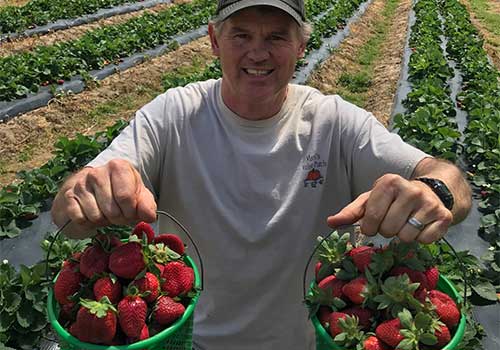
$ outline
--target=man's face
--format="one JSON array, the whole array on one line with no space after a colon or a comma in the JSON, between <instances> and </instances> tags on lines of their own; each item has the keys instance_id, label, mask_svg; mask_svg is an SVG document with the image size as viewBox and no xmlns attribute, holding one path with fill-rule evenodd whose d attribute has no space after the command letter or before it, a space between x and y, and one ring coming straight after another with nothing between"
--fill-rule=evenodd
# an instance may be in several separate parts
<instances>
[{"instance_id":1,"label":"man's face","mask_svg":"<svg viewBox=\"0 0 500 350\"><path fill-rule=\"evenodd\" d=\"M231 96L223 96L242 103L263 102L282 97L281 102L286 94L286 88L293 75L297 59L303 56L305 44L300 37L298 25L291 16L280 10L268 7L250 7L234 14L225 21L220 32L216 36L212 27L210 30L213 52L220 59L223 71L223 92Z\"/></svg>"}]
</instances>

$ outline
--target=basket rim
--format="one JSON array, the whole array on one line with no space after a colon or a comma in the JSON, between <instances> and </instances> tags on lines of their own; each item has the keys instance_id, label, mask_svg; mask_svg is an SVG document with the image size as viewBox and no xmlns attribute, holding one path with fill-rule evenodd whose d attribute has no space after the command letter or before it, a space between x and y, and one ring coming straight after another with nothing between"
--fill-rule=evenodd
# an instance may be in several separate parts
<instances>
[{"instance_id":1,"label":"basket rim","mask_svg":"<svg viewBox=\"0 0 500 350\"><path fill-rule=\"evenodd\" d=\"M186 255L183 260L187 263L187 265L193 268L195 280L194 286L198 291L188 304L183 315L171 325L167 328L147 339L136 342L132 344L112 346L94 344L81 341L69 333L58 321L55 312L55 304L53 288L49 289L47 304L47 311L49 320L52 327L58 337L76 347L81 347L81 349L94 350L139 350L153 346L162 341L175 332L192 316L200 295L199 289L201 284L201 279L198 269L192 259L192 258Z\"/></svg>"},{"instance_id":2,"label":"basket rim","mask_svg":"<svg viewBox=\"0 0 500 350\"><path fill-rule=\"evenodd\" d=\"M458 325L454 334L449 343L444 346L441 350L452 350L456 348L459 344L463 338L465 330L466 324L466 316L462 309L461 312L461 317ZM335 350L344 350L344 348L334 342L332 337L326 331L315 314L311 318L317 337L321 337L322 341L327 342L330 347ZM451 291L450 296L457 302L461 301L462 298L454 286L449 279L442 275L440 275L437 287L438 290L447 289Z\"/></svg>"}]
</instances>

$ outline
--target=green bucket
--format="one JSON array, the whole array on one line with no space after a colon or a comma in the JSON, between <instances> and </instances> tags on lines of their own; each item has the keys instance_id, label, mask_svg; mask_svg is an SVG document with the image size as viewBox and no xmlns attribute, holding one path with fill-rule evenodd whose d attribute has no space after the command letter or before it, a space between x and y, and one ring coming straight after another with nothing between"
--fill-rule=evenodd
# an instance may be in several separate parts
<instances>
[{"instance_id":1,"label":"green bucket","mask_svg":"<svg viewBox=\"0 0 500 350\"><path fill-rule=\"evenodd\" d=\"M316 350L343 350L345 349L336 344L331 336L325 329L315 315L312 318L312 322L315 329L316 339ZM441 349L444 350L452 350L456 348L463 338L466 325L466 316L462 312L460 321L452 338L448 344ZM462 302L462 298L449 280L445 276L440 276L437 286L437 289L449 295L458 303Z\"/></svg>"},{"instance_id":2,"label":"green bucket","mask_svg":"<svg viewBox=\"0 0 500 350\"><path fill-rule=\"evenodd\" d=\"M174 350L192 350L192 340L194 311L199 297L199 292L192 298L185 311L182 317L170 326L162 331L149 338L129 345L113 346L98 345L84 342L82 342L72 335L58 322L59 306L55 299L52 287L49 291L47 308L49 320L54 331L59 339L59 346L61 350L138 350L142 349L155 350L161 350L165 349ZM198 270L190 257L186 256L184 260L188 266L193 267L195 278L195 286L198 290L201 284L201 280Z\"/></svg>"}]
</instances>

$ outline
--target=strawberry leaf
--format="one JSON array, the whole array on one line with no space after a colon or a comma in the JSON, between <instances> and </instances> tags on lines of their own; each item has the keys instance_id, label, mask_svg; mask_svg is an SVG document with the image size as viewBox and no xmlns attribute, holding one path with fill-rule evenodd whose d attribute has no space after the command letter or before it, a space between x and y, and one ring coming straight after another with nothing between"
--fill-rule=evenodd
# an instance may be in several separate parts
<instances>
[{"instance_id":1,"label":"strawberry leaf","mask_svg":"<svg viewBox=\"0 0 500 350\"><path fill-rule=\"evenodd\" d=\"M437 342L437 337L430 333L424 333L420 335L419 340L421 342L426 345L430 345L431 346L436 344Z\"/></svg>"}]
</instances>

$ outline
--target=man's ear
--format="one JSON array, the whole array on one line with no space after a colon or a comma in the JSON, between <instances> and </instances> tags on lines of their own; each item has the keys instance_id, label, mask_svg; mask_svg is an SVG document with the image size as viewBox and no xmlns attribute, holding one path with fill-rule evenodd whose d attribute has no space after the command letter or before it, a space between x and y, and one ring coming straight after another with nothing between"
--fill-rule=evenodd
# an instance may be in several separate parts
<instances>
[{"instance_id":1,"label":"man's ear","mask_svg":"<svg viewBox=\"0 0 500 350\"><path fill-rule=\"evenodd\" d=\"M300 59L304 57L305 55L305 51L307 43L308 42L304 42L302 43L301 43L298 49L297 54L297 58Z\"/></svg>"},{"instance_id":2,"label":"man's ear","mask_svg":"<svg viewBox=\"0 0 500 350\"><path fill-rule=\"evenodd\" d=\"M219 47L217 39L215 33L215 29L212 23L209 23L208 27L208 31L210 39L212 50L213 54L217 57L219 57L220 50Z\"/></svg>"}]
</instances>

